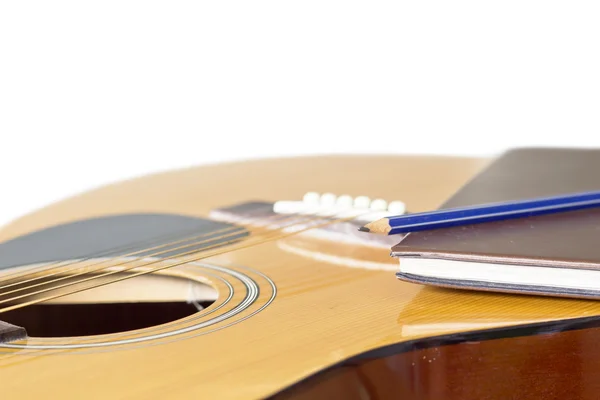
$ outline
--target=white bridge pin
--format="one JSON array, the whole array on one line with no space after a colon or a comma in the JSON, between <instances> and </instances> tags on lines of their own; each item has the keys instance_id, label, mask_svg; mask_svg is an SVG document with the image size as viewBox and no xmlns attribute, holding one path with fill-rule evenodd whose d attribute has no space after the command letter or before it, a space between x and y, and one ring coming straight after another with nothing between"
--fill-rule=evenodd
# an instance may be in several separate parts
<instances>
[{"instance_id":1,"label":"white bridge pin","mask_svg":"<svg viewBox=\"0 0 600 400\"><path fill-rule=\"evenodd\" d=\"M364 196L359 196L354 199L354 207L360 209L365 209L369 208L371 201L370 197Z\"/></svg>"},{"instance_id":2,"label":"white bridge pin","mask_svg":"<svg viewBox=\"0 0 600 400\"><path fill-rule=\"evenodd\" d=\"M336 203L337 197L335 194L331 193L324 193L320 198L320 203L322 206L329 207L333 207Z\"/></svg>"},{"instance_id":3,"label":"white bridge pin","mask_svg":"<svg viewBox=\"0 0 600 400\"><path fill-rule=\"evenodd\" d=\"M303 202L308 205L318 205L321 197L319 193L315 192L307 192L303 197Z\"/></svg>"},{"instance_id":4,"label":"white bridge pin","mask_svg":"<svg viewBox=\"0 0 600 400\"><path fill-rule=\"evenodd\" d=\"M387 201L386 201L383 199L374 199L370 204L370 209L374 210L375 211L384 211L386 210L388 206Z\"/></svg>"},{"instance_id":5,"label":"white bridge pin","mask_svg":"<svg viewBox=\"0 0 600 400\"><path fill-rule=\"evenodd\" d=\"M406 210L406 206L404 202L400 201L393 201L389 203L388 208L387 210L393 215L400 215L405 214Z\"/></svg>"},{"instance_id":6,"label":"white bridge pin","mask_svg":"<svg viewBox=\"0 0 600 400\"><path fill-rule=\"evenodd\" d=\"M336 202L336 206L342 208L351 208L353 205L353 199L351 196L347 195L342 195L337 198Z\"/></svg>"}]
</instances>

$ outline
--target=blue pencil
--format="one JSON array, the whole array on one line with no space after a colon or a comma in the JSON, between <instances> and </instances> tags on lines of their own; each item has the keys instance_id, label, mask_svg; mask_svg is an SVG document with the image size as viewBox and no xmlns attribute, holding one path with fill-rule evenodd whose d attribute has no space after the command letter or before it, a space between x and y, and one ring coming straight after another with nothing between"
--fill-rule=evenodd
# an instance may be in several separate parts
<instances>
[{"instance_id":1,"label":"blue pencil","mask_svg":"<svg viewBox=\"0 0 600 400\"><path fill-rule=\"evenodd\" d=\"M360 228L361 231L386 234L390 235L441 228L509 219L569 211L600 206L600 191L573 193L565 195L506 202L486 204L466 207L447 209L389 217L372 222Z\"/></svg>"}]
</instances>

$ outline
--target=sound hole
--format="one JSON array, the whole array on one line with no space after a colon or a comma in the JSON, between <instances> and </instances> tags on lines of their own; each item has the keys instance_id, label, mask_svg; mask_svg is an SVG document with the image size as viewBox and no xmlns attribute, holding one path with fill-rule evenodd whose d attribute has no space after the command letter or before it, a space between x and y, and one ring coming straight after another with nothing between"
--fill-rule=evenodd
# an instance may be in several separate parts
<instances>
[{"instance_id":1,"label":"sound hole","mask_svg":"<svg viewBox=\"0 0 600 400\"><path fill-rule=\"evenodd\" d=\"M216 289L203 283L182 278L152 274L141 276L41 303L5 312L0 315L0 319L11 324L24 327L30 337L60 337L87 336L116 333L152 327L181 319L190 316L211 305L217 298Z\"/></svg>"}]
</instances>

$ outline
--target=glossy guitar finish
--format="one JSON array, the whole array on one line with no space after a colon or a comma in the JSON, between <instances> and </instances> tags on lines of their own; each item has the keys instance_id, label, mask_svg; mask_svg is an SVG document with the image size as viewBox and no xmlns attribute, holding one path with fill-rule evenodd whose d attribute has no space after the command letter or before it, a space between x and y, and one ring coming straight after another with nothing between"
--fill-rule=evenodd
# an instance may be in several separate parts
<instances>
[{"instance_id":1,"label":"glossy guitar finish","mask_svg":"<svg viewBox=\"0 0 600 400\"><path fill-rule=\"evenodd\" d=\"M161 272L209 283L219 291L218 299L208 308L181 320L134 331L85 337L35 338L0 345L0 377L2 398L60 397L65 398L255 398L271 396L286 398L491 398L596 398L598 361L596 315L600 315L600 302L436 289L398 281L394 275L398 263L381 249L320 240L303 236L293 236L212 257L192 265L167 269ZM49 227L111 216L158 215L207 219L211 210L245 201L299 199L307 191L329 192L404 200L411 212L434 209L485 165L486 160L422 157L345 157L339 156L256 161L202 167L150 176L109 186L64 201L16 221L0 231L3 243Z\"/></svg>"}]
</instances>

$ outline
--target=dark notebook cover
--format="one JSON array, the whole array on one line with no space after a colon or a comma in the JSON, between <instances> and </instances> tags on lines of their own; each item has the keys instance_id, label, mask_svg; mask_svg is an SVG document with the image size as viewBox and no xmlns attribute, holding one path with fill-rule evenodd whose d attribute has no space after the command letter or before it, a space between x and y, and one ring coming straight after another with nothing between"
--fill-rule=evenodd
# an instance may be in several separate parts
<instances>
[{"instance_id":1,"label":"dark notebook cover","mask_svg":"<svg viewBox=\"0 0 600 400\"><path fill-rule=\"evenodd\" d=\"M513 292L583 297L598 297L598 293L590 293L583 290L554 287L539 287L429 278L402 273L402 258L411 257L548 267L557 268L578 268L600 270L600 208L583 210L517 219L469 225L412 233L408 235L397 245L392 248L392 254L400 258L400 272L396 275L401 279L442 286ZM501 156L461 189L441 207L447 208L580 192L600 190L600 150L526 148L512 150Z\"/></svg>"}]
</instances>

